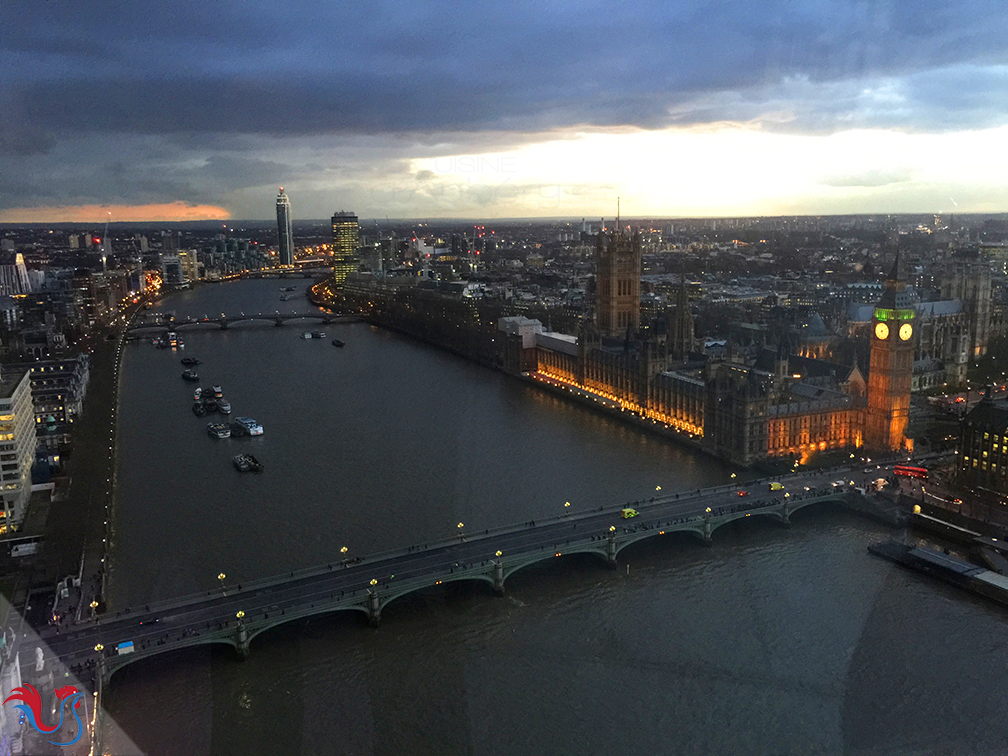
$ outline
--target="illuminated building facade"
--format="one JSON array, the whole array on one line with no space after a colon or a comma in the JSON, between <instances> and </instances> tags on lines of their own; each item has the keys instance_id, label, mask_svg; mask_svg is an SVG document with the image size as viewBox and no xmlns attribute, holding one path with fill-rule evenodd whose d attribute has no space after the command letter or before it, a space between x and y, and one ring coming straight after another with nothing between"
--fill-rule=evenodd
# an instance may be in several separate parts
<instances>
[{"instance_id":1,"label":"illuminated building facade","mask_svg":"<svg viewBox=\"0 0 1008 756\"><path fill-rule=\"evenodd\" d=\"M0 469L0 498L2 505L0 516L0 533L9 533L16 529L23 519L31 493L31 470L36 447L36 423L32 400L29 371L23 369L3 373L0 377Z\"/></svg>"},{"instance_id":2,"label":"illuminated building facade","mask_svg":"<svg viewBox=\"0 0 1008 756\"><path fill-rule=\"evenodd\" d=\"M286 266L294 265L294 249L290 200L281 186L276 201L276 208L278 235L278 264Z\"/></svg>"},{"instance_id":3,"label":"illuminated building facade","mask_svg":"<svg viewBox=\"0 0 1008 756\"><path fill-rule=\"evenodd\" d=\"M31 287L23 256L20 252L4 252L0 258L0 295L15 295L26 294L31 291Z\"/></svg>"},{"instance_id":4,"label":"illuminated building facade","mask_svg":"<svg viewBox=\"0 0 1008 756\"><path fill-rule=\"evenodd\" d=\"M333 243L332 252L333 270L332 283L337 286L342 286L348 275L356 270L358 265L359 225L357 216L349 212L339 211L332 216L332 225Z\"/></svg>"},{"instance_id":5,"label":"illuminated building facade","mask_svg":"<svg viewBox=\"0 0 1008 756\"><path fill-rule=\"evenodd\" d=\"M177 255L181 271L182 279L189 282L195 282L200 279L198 258L196 250L191 249L189 250L180 250Z\"/></svg>"},{"instance_id":6,"label":"illuminated building facade","mask_svg":"<svg viewBox=\"0 0 1008 756\"><path fill-rule=\"evenodd\" d=\"M963 418L957 462L961 483L970 487L978 487L1008 494L1008 403L993 401L989 389L980 403Z\"/></svg>"},{"instance_id":7,"label":"illuminated building facade","mask_svg":"<svg viewBox=\"0 0 1008 756\"><path fill-rule=\"evenodd\" d=\"M622 228L617 228L609 233L601 230L596 241L596 321L602 334L608 336L621 336L629 331L634 333L640 325L640 283L642 268L642 246L640 233L636 232L631 236Z\"/></svg>"},{"instance_id":8,"label":"illuminated building facade","mask_svg":"<svg viewBox=\"0 0 1008 756\"><path fill-rule=\"evenodd\" d=\"M913 443L905 437L908 422L913 369L914 349L913 335L916 322L916 311L913 300L899 274L899 257L898 252L885 286L882 296L874 310L871 328L871 339L866 412L864 426L864 441L869 448L878 451L894 451L906 448Z\"/></svg>"}]
</instances>

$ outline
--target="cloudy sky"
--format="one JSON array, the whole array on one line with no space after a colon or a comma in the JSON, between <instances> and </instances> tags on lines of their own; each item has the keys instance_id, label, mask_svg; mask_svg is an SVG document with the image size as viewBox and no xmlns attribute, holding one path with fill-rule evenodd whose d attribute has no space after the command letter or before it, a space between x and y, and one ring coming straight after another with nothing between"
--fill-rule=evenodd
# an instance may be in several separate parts
<instances>
[{"instance_id":1,"label":"cloudy sky","mask_svg":"<svg viewBox=\"0 0 1008 756\"><path fill-rule=\"evenodd\" d=\"M337 2L23 0L0 3L0 221L103 220L272 217L277 186L285 186L297 218L323 218L342 208L370 218L613 216L618 195L626 216L683 216L872 212L998 212L1008 210L1008 4L1000 0L811 0L493 3L427 0Z\"/></svg>"}]
</instances>

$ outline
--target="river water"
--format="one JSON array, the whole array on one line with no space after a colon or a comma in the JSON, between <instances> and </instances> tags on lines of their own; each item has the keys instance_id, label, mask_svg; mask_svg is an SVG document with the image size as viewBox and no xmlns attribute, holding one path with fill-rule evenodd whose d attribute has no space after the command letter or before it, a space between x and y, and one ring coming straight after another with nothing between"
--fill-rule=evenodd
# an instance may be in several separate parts
<instances>
[{"instance_id":1,"label":"river water","mask_svg":"<svg viewBox=\"0 0 1008 756\"><path fill-rule=\"evenodd\" d=\"M869 556L865 545L892 533L840 510L811 508L793 516L790 530L760 521L720 529L711 548L679 534L629 548L615 571L588 557L566 558L528 569L509 579L503 600L480 584L452 586L405 598L386 607L377 631L351 613L280 628L257 638L244 664L224 649L192 650L137 663L116 674L105 701L120 731L105 744L109 753L190 754L755 754L1008 753L1008 637L1005 611ZM183 330L183 354L132 343L123 354L110 597L113 608L214 588L222 571L235 583L333 560L344 545L351 557L443 537L463 523L472 530L558 515L569 500L575 510L651 496L656 489L685 490L728 481L731 469L445 353L363 324L318 324ZM181 315L315 310L302 298L280 303L277 280L212 285L174 295L161 305ZM190 409L193 385L180 380L182 354L200 358L201 385L221 384L237 415L252 415L266 427L262 438L212 440ZM247 449L267 466L261 476L238 475L229 459ZM322 328L327 340L301 340L301 331Z\"/></svg>"}]
</instances>

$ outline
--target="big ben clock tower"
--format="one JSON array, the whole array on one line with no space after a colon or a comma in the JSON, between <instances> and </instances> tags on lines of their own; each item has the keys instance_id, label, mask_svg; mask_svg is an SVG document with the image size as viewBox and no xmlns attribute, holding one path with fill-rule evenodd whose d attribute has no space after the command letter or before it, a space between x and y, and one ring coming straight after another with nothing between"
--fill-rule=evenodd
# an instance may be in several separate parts
<instances>
[{"instance_id":1,"label":"big ben clock tower","mask_svg":"<svg viewBox=\"0 0 1008 756\"><path fill-rule=\"evenodd\" d=\"M885 285L885 290L873 313L864 439L867 447L878 452L899 450L912 447L912 440L906 438L905 434L908 424L914 348L913 343L916 310L913 305L913 300L899 274L899 251Z\"/></svg>"}]
</instances>

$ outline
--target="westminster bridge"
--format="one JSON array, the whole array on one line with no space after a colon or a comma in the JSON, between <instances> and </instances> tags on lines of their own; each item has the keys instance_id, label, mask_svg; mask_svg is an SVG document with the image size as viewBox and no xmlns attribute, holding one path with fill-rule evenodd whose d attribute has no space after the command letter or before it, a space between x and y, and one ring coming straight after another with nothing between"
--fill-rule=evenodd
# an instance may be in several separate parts
<instances>
[{"instance_id":1,"label":"westminster bridge","mask_svg":"<svg viewBox=\"0 0 1008 756\"><path fill-rule=\"evenodd\" d=\"M308 321L326 324L357 322L360 318L356 316L341 316L326 312L305 313L297 312L282 313L278 311L274 313L249 313L223 314L219 316L187 317L182 318L166 317L161 314L135 318L126 330L127 334L136 335L143 331L158 330L156 331L173 330L196 326L213 326L225 330L231 325L242 322L258 321L278 326L282 326L290 322L301 322Z\"/></svg>"},{"instance_id":2,"label":"westminster bridge","mask_svg":"<svg viewBox=\"0 0 1008 756\"><path fill-rule=\"evenodd\" d=\"M40 639L20 642L24 663L36 659L35 645L42 650L43 658L73 673L79 679L92 678L99 687L117 670L138 660L193 646L213 644L229 645L244 659L257 635L283 624L342 611L358 612L377 626L384 608L401 596L459 581L481 581L502 595L507 578L526 566L574 554L592 554L614 566L621 551L638 541L684 531L709 544L716 529L744 518L764 517L789 525L791 514L811 505L832 501L871 514L885 516L895 524L899 517L891 504L863 491L870 481L889 474L884 468L869 471L845 468L798 474L778 479L782 487L772 491L767 480L674 494L473 533L460 522L457 536L365 558L343 559L337 553L331 563L241 584L223 584L215 590L132 608L77 623L61 635L46 627ZM638 514L625 518L626 507L632 507Z\"/></svg>"}]
</instances>

